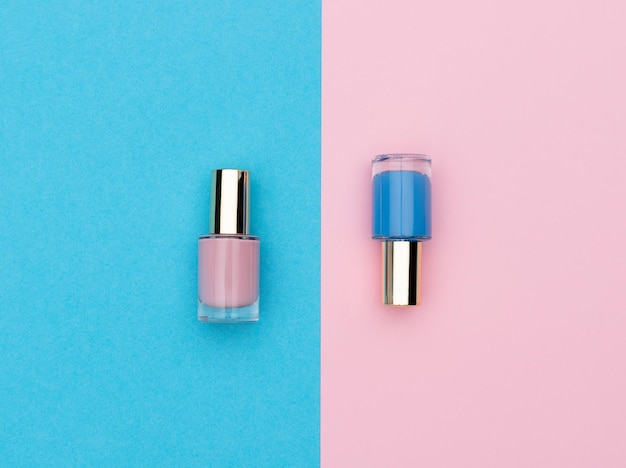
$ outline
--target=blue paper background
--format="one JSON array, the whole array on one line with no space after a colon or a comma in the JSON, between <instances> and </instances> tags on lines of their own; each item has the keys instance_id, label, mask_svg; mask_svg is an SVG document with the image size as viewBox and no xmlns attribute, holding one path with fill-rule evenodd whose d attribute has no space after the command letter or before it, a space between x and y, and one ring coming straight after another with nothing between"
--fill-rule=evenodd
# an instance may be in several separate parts
<instances>
[{"instance_id":1,"label":"blue paper background","mask_svg":"<svg viewBox=\"0 0 626 468\"><path fill-rule=\"evenodd\" d=\"M212 2L3 2L0 7L0 459L5 466L42 464L91 465L315 466L319 464L320 11L320 1ZM252 181L252 232L262 240L261 322L247 325L213 325L196 322L197 237L207 231L210 170L231 166L249 169Z\"/></svg>"}]
</instances>

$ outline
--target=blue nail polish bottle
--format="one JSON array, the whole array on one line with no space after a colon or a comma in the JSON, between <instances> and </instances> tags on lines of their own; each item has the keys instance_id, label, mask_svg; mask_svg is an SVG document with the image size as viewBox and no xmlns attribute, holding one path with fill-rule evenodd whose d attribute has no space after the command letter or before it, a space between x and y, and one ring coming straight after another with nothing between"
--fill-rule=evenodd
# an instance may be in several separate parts
<instances>
[{"instance_id":1,"label":"blue nail polish bottle","mask_svg":"<svg viewBox=\"0 0 626 468\"><path fill-rule=\"evenodd\" d=\"M373 196L372 211L372 238L383 242L383 303L389 305L418 305L420 301L421 249L422 242L431 238L431 160L428 156L416 154L388 154L375 157L372 163L372 190Z\"/></svg>"}]
</instances>

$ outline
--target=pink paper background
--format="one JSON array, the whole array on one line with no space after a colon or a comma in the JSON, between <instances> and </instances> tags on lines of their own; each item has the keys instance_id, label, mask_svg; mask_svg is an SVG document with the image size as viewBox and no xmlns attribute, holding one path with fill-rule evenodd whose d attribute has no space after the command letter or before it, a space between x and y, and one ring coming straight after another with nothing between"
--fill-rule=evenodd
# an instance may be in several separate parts
<instances>
[{"instance_id":1,"label":"pink paper background","mask_svg":"<svg viewBox=\"0 0 626 468\"><path fill-rule=\"evenodd\" d=\"M329 1L323 3L322 366L322 465L328 467L625 467L626 458L626 2L577 1ZM380 306L380 244L370 239L370 158L379 152L419 151L433 156L433 240L424 245L423 306L401 310Z\"/></svg>"}]
</instances>

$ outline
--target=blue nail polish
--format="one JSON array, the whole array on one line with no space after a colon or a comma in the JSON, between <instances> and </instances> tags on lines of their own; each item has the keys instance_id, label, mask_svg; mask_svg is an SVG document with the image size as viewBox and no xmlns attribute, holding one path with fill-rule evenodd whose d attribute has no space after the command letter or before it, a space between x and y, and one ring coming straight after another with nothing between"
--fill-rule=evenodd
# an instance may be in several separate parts
<instances>
[{"instance_id":1,"label":"blue nail polish","mask_svg":"<svg viewBox=\"0 0 626 468\"><path fill-rule=\"evenodd\" d=\"M431 238L431 161L428 156L413 154L392 154L376 156L372 164L372 237L383 242L383 303L389 305L416 305L420 304L421 246L422 242Z\"/></svg>"}]
</instances>

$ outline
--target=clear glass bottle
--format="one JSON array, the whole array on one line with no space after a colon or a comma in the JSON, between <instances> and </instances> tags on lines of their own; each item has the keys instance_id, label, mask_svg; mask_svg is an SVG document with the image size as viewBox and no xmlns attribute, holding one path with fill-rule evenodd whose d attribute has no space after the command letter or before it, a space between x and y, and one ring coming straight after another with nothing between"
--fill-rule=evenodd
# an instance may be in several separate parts
<instances>
[{"instance_id":1,"label":"clear glass bottle","mask_svg":"<svg viewBox=\"0 0 626 468\"><path fill-rule=\"evenodd\" d=\"M249 235L249 172L236 169L219 169L212 172L210 210L209 235L199 237L198 246L198 320L205 322L217 322L228 323L257 321L259 317L259 270L260 248L259 238Z\"/></svg>"}]
</instances>

